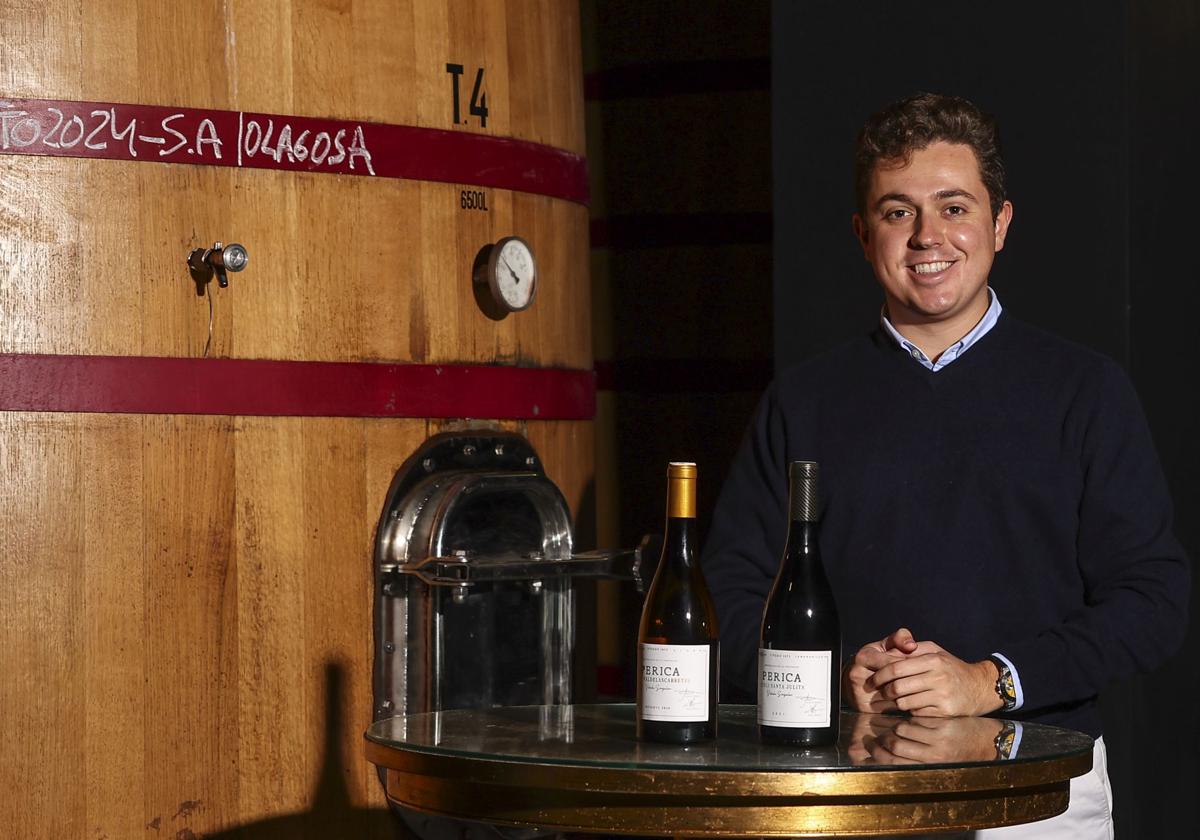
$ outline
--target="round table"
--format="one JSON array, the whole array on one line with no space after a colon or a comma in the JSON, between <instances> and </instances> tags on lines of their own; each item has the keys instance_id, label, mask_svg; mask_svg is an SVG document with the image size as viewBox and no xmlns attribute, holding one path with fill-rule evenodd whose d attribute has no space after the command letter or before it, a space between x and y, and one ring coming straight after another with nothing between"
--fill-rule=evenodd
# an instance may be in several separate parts
<instances>
[{"instance_id":1,"label":"round table","mask_svg":"<svg viewBox=\"0 0 1200 840\"><path fill-rule=\"evenodd\" d=\"M921 718L843 713L838 745L809 751L759 743L754 706L720 706L718 740L686 747L638 742L631 703L458 710L415 714L378 721L366 732L366 757L385 771L388 798L397 805L443 816L565 831L687 836L867 836L958 831L1028 822L1061 813L1068 804L1070 779L1090 771L1093 739L1080 733L1044 725L1011 723L988 718ZM997 742L1012 752L1003 758Z\"/></svg>"}]
</instances>

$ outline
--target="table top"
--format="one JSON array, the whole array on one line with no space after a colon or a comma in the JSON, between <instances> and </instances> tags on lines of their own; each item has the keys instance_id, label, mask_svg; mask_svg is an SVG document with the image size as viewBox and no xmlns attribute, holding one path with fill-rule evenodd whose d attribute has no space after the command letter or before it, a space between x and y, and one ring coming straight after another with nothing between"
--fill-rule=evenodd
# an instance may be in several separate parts
<instances>
[{"instance_id":1,"label":"table top","mask_svg":"<svg viewBox=\"0 0 1200 840\"><path fill-rule=\"evenodd\" d=\"M813 836L946 831L1025 822L1059 813L1067 807L1069 779L1091 768L1092 739L1082 733L1031 723L1017 725L990 718L911 718L889 715L842 713L840 741L834 746L807 750L759 743L755 706L721 706L717 741L688 747L638 742L632 703L455 710L408 715L375 722L366 732L368 759L387 770L388 797L396 803L430 813L512 824L571 830L709 836ZM1010 757L1002 757L996 745L998 734L1013 746Z\"/></svg>"},{"instance_id":2,"label":"table top","mask_svg":"<svg viewBox=\"0 0 1200 840\"><path fill-rule=\"evenodd\" d=\"M563 765L639 769L755 771L777 772L890 770L899 773L919 767L936 768L1005 763L994 746L1005 722L990 718L912 718L844 712L838 745L807 750L759 743L755 706L720 706L718 740L704 744L684 746L639 742L636 738L633 704L601 704L572 706L533 706L435 712L381 720L367 730L366 739L384 746L426 754ZM1013 762L1032 762L1091 753L1093 739L1078 732L1024 722Z\"/></svg>"}]
</instances>

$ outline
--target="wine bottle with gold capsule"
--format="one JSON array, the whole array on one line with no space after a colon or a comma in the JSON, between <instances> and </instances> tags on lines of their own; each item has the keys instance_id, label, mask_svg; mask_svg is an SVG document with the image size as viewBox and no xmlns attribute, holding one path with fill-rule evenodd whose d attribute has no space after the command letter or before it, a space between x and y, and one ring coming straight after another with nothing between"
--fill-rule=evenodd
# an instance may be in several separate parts
<instances>
[{"instance_id":1,"label":"wine bottle with gold capsule","mask_svg":"<svg viewBox=\"0 0 1200 840\"><path fill-rule=\"evenodd\" d=\"M696 492L697 470L695 463L672 462L668 467L667 517L662 555L644 603L638 637L637 733L640 740L685 744L716 738L719 661L718 629L715 608L699 565L696 523Z\"/></svg>"},{"instance_id":2,"label":"wine bottle with gold capsule","mask_svg":"<svg viewBox=\"0 0 1200 840\"><path fill-rule=\"evenodd\" d=\"M766 602L760 631L758 713L760 736L763 741L810 747L834 744L839 731L841 636L837 606L822 564L818 538L818 466L815 462L795 461L789 465L790 525L780 567Z\"/></svg>"}]
</instances>

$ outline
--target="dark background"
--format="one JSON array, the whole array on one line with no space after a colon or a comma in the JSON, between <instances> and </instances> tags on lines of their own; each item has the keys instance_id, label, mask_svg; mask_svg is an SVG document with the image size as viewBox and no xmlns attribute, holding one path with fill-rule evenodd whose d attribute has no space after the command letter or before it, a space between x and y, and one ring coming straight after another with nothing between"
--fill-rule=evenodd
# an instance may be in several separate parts
<instances>
[{"instance_id":1,"label":"dark background","mask_svg":"<svg viewBox=\"0 0 1200 840\"><path fill-rule=\"evenodd\" d=\"M1015 217L991 280L1007 312L1112 356L1130 372L1146 409L1176 505L1176 531L1192 558L1200 556L1200 530L1192 513L1200 502L1200 455L1194 435L1200 356L1192 339L1200 309L1200 275L1194 205L1200 204L1200 2L1178 0L996 4L866 2L638 3L584 2L585 67L588 71L589 158L594 171L593 228L594 276L610 335L596 349L601 386L614 404L620 542L630 546L644 533L661 529L662 469L669 459L695 459L701 467L701 528L759 393L771 373L874 326L881 297L851 231L851 144L865 117L891 100L922 90L963 95L999 117ZM1184 648L1159 672L1106 690L1102 699L1119 837L1134 838L1190 836L1200 822L1199 623L1192 621ZM636 625L637 593L625 592L621 627ZM1200 602L1200 581L1193 580L1193 606Z\"/></svg>"},{"instance_id":2,"label":"dark background","mask_svg":"<svg viewBox=\"0 0 1200 840\"><path fill-rule=\"evenodd\" d=\"M593 316L598 377L597 460L598 537L602 545L635 546L644 534L663 531L667 461L694 460L699 468L698 501L701 537L727 468L760 393L770 379L772 348L770 4L671 0L583 0L582 10L589 169L591 173ZM626 584L614 609L601 598L600 635L618 636L617 655L600 651L600 694L625 699L633 697L632 668L641 598Z\"/></svg>"}]
</instances>

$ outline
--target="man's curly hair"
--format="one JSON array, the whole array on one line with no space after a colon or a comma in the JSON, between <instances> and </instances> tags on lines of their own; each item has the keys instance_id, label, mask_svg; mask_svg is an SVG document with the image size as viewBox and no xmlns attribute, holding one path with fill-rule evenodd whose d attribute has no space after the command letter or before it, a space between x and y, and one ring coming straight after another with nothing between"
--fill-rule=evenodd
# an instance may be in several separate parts
<instances>
[{"instance_id":1,"label":"man's curly hair","mask_svg":"<svg viewBox=\"0 0 1200 840\"><path fill-rule=\"evenodd\" d=\"M873 172L878 165L908 165L913 153L937 142L966 145L972 149L979 163L981 178L988 192L993 219L997 216L1006 199L1004 163L1001 156L998 128L995 120L966 99L930 93L921 93L892 104L870 117L862 128L857 140L854 167L855 186L859 212L865 212L865 201Z\"/></svg>"}]
</instances>

